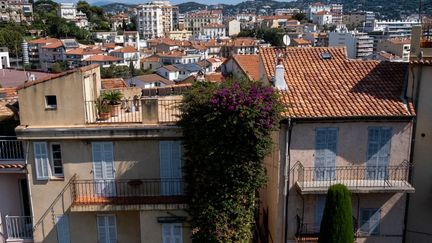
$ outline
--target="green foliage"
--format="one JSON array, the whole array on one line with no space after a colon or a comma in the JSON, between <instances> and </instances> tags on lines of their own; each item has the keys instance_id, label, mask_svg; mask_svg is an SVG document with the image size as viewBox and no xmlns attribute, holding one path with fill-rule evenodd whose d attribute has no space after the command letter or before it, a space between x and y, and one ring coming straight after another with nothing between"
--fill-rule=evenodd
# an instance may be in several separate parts
<instances>
[{"instance_id":1,"label":"green foliage","mask_svg":"<svg viewBox=\"0 0 432 243\"><path fill-rule=\"evenodd\" d=\"M106 113L110 112L110 108L108 104L108 101L102 98L103 97L98 97L96 100L96 107L99 115L101 113Z\"/></svg>"},{"instance_id":2,"label":"green foliage","mask_svg":"<svg viewBox=\"0 0 432 243\"><path fill-rule=\"evenodd\" d=\"M121 98L122 100L123 94L118 90L110 90L105 92L101 95L102 99L106 101L111 105L113 105L120 104Z\"/></svg>"},{"instance_id":3,"label":"green foliage","mask_svg":"<svg viewBox=\"0 0 432 243\"><path fill-rule=\"evenodd\" d=\"M297 20L300 21L308 19L306 18L306 14L304 13L295 13L292 17L292 18Z\"/></svg>"},{"instance_id":4,"label":"green foliage","mask_svg":"<svg viewBox=\"0 0 432 243\"><path fill-rule=\"evenodd\" d=\"M347 188L347 187L341 184L337 184L332 186L328 189L326 203L323 216L320 227L319 243L350 243L354 242L354 235L352 215L351 194Z\"/></svg>"},{"instance_id":5,"label":"green foliage","mask_svg":"<svg viewBox=\"0 0 432 243\"><path fill-rule=\"evenodd\" d=\"M59 73L65 71L66 69L66 63L64 62L57 62L53 64L52 63L51 70L51 71L55 73Z\"/></svg>"},{"instance_id":6,"label":"green foliage","mask_svg":"<svg viewBox=\"0 0 432 243\"><path fill-rule=\"evenodd\" d=\"M119 66L111 65L110 67L106 68L101 67L101 78L125 78L123 79L129 78L131 77L130 70L128 66Z\"/></svg>"},{"instance_id":7,"label":"green foliage","mask_svg":"<svg viewBox=\"0 0 432 243\"><path fill-rule=\"evenodd\" d=\"M250 242L252 236L251 231L254 221L254 214L257 204L256 191L265 184L266 180L265 170L262 164L262 160L269 151L272 143L271 132L278 126L279 118L279 105L277 95L271 87L263 87L261 83L243 80L230 80L220 84L201 82L195 83L185 96L181 107L182 115L178 125L182 127L185 152L185 160L184 173L187 187L186 191L189 201L189 207L188 211L191 217L192 237L194 242L224 242Z\"/></svg>"},{"instance_id":8,"label":"green foliage","mask_svg":"<svg viewBox=\"0 0 432 243\"><path fill-rule=\"evenodd\" d=\"M270 44L273 46L275 46L279 47L284 45L283 40L284 30L280 29L272 28L268 28L266 29L257 29L245 30L241 31L238 35L238 37L255 37L261 39Z\"/></svg>"},{"instance_id":9,"label":"green foliage","mask_svg":"<svg viewBox=\"0 0 432 243\"><path fill-rule=\"evenodd\" d=\"M20 56L21 50L21 44L23 40L23 37L21 33L8 27L0 29L0 46L6 46L9 50L10 55L12 56L16 56L16 55Z\"/></svg>"}]
</instances>

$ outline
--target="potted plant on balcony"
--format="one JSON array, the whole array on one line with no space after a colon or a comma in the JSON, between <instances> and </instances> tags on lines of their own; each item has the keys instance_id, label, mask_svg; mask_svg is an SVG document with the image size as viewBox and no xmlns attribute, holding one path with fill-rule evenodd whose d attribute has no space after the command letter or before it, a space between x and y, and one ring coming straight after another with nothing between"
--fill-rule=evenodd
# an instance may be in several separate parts
<instances>
[{"instance_id":1,"label":"potted plant on balcony","mask_svg":"<svg viewBox=\"0 0 432 243\"><path fill-rule=\"evenodd\" d=\"M98 114L99 119L101 120L105 120L109 119L111 115L110 114L110 109L107 101L100 97L96 99L96 106Z\"/></svg>"},{"instance_id":2,"label":"potted plant on balcony","mask_svg":"<svg viewBox=\"0 0 432 243\"><path fill-rule=\"evenodd\" d=\"M123 96L123 94L118 90L110 90L112 91L108 91L102 94L103 99L107 101L110 109L110 112L111 116L118 116L119 108L121 100Z\"/></svg>"}]
</instances>

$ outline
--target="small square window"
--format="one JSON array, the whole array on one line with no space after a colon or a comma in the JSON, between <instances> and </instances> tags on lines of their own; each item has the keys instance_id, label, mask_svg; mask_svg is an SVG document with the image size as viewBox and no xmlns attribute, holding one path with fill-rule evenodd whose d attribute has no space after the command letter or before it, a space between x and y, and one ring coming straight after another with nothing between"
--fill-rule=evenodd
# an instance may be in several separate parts
<instances>
[{"instance_id":1,"label":"small square window","mask_svg":"<svg viewBox=\"0 0 432 243\"><path fill-rule=\"evenodd\" d=\"M57 107L57 103L56 96L54 95L47 95L49 96L45 96L45 101L46 109L56 109Z\"/></svg>"}]
</instances>

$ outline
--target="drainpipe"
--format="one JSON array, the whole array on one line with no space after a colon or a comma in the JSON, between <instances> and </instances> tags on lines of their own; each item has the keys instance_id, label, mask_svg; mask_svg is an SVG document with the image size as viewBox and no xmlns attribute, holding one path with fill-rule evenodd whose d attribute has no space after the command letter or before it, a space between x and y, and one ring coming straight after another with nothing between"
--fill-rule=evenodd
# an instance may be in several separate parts
<instances>
[{"instance_id":1,"label":"drainpipe","mask_svg":"<svg viewBox=\"0 0 432 243\"><path fill-rule=\"evenodd\" d=\"M288 126L285 135L285 166L284 170L285 176L284 175L285 183L285 206L284 210L285 212L284 216L285 216L284 238L284 242L288 242L288 234L289 216L289 212L288 208L289 204L289 194L290 178L291 162L290 157L290 153L291 137L293 125L291 119L292 118L288 118Z\"/></svg>"},{"instance_id":2,"label":"drainpipe","mask_svg":"<svg viewBox=\"0 0 432 243\"><path fill-rule=\"evenodd\" d=\"M31 213L32 219L32 224L34 224L33 220L34 216L33 204L33 200L31 188L30 183L29 173L27 167L28 169L28 163L29 147L30 142L27 140L25 156L26 173L27 181L28 190L30 202Z\"/></svg>"},{"instance_id":3,"label":"drainpipe","mask_svg":"<svg viewBox=\"0 0 432 243\"><path fill-rule=\"evenodd\" d=\"M414 87L416 79L415 80L414 70L410 69L412 70L412 80L413 82L412 87L413 85L412 92L412 98L414 101L414 109L417 114L420 95L419 94L421 86L422 74L423 65L419 65L418 68L417 77L418 83L416 86L415 93L414 91ZM414 155L414 151L416 139L417 118L416 116L413 120L412 131L412 136L411 141L409 168L408 167L409 173L408 182L412 184L413 172L411 165L415 162L413 161ZM403 237L402 242L405 243L406 241L406 235L409 209L410 197L411 195L408 193L406 197L405 209L404 218L404 222Z\"/></svg>"}]
</instances>

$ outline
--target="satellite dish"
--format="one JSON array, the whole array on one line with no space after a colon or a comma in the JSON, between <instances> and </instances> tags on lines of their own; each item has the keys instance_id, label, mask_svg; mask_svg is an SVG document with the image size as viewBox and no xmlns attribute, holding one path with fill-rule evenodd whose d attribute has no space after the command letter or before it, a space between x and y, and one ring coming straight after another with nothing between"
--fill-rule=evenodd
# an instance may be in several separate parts
<instances>
[{"instance_id":1,"label":"satellite dish","mask_svg":"<svg viewBox=\"0 0 432 243\"><path fill-rule=\"evenodd\" d=\"M288 35L284 35L283 37L283 41L285 45L285 46L289 46L291 41L289 36Z\"/></svg>"}]
</instances>

